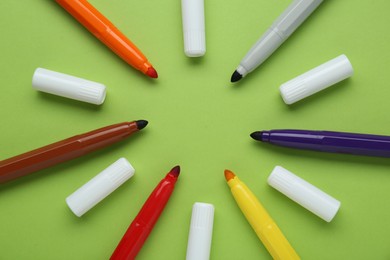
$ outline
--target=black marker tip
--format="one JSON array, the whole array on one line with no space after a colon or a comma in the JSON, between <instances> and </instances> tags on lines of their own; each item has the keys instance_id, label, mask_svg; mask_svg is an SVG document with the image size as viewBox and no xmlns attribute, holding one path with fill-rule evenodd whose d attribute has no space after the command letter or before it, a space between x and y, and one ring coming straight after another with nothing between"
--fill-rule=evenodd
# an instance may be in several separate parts
<instances>
[{"instance_id":1,"label":"black marker tip","mask_svg":"<svg viewBox=\"0 0 390 260\"><path fill-rule=\"evenodd\" d=\"M138 120L136 121L137 127L139 130L140 130L146 127L148 123L148 121L144 120Z\"/></svg>"},{"instance_id":2,"label":"black marker tip","mask_svg":"<svg viewBox=\"0 0 390 260\"><path fill-rule=\"evenodd\" d=\"M254 132L251 134L250 135L253 139L259 141L263 141L262 138L262 131L257 131L255 132Z\"/></svg>"},{"instance_id":3,"label":"black marker tip","mask_svg":"<svg viewBox=\"0 0 390 260\"><path fill-rule=\"evenodd\" d=\"M238 70L235 70L231 77L231 82L233 83L239 81L241 78L242 80L242 75L238 72L236 71Z\"/></svg>"}]
</instances>

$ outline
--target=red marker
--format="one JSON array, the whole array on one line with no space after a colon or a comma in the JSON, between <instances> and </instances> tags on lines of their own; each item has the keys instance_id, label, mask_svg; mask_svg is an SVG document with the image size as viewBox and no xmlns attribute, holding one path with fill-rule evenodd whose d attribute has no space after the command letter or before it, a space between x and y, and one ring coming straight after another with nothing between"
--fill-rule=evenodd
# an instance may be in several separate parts
<instances>
[{"instance_id":1,"label":"red marker","mask_svg":"<svg viewBox=\"0 0 390 260\"><path fill-rule=\"evenodd\" d=\"M175 166L160 182L151 194L136 217L131 224L122 238L111 257L110 260L134 260L153 228L173 192L176 182L180 173L180 166Z\"/></svg>"}]
</instances>

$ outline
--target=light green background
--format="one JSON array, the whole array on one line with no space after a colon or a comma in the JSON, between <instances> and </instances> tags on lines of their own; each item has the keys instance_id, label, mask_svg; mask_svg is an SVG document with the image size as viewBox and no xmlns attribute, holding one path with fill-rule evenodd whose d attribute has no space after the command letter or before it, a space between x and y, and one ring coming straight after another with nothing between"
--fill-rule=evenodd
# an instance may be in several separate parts
<instances>
[{"instance_id":1,"label":"light green background","mask_svg":"<svg viewBox=\"0 0 390 260\"><path fill-rule=\"evenodd\" d=\"M98 41L52 0L1 0L0 5L0 41L1 59L0 65L1 107L0 159L4 159L68 137L118 122L145 119L149 121L148 127L138 134L121 143L78 159L42 171L0 187L0 259L108 259L127 228L156 184L174 165L181 164L182 173L169 203L141 251L137 259L185 259L192 204L197 201L212 203L216 208L211 259L270 259L269 255L234 202L223 176L224 168L232 169L257 195L298 253L304 259L390 259L389 238L390 159L321 153L273 147L253 141L248 135L255 130L285 128L329 130L381 134L390 134L389 114L390 80L390 0L326 0L313 14L267 62L237 85L230 84L230 75L251 46L291 1L285 0L205 1L207 50L205 57L198 59L187 58L183 51L180 1L90 0L93 4L142 50L161 76L156 80L149 79L123 62ZM267 178L275 165L281 165L327 192L342 202L340 211L331 223L327 223L291 201L267 185ZM283 103L278 90L280 84L343 53L349 57L355 69L354 77L290 107ZM65 203L65 198L120 157L126 157L137 169L134 177L80 219L72 214ZM31 78L37 66L77 76L106 84L108 91L105 103L99 107L37 92L31 88Z\"/></svg>"}]
</instances>

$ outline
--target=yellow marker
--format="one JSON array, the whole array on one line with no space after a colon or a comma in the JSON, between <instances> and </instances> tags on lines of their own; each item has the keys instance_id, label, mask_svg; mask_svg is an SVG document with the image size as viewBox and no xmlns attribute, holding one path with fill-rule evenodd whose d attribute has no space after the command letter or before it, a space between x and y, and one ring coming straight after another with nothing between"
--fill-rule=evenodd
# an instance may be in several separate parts
<instances>
[{"instance_id":1,"label":"yellow marker","mask_svg":"<svg viewBox=\"0 0 390 260\"><path fill-rule=\"evenodd\" d=\"M247 186L242 182L239 179L235 174L228 170L225 170L225 177L233 195L238 205L259 238L274 259L300 259L300 258L284 236L279 228Z\"/></svg>"}]
</instances>

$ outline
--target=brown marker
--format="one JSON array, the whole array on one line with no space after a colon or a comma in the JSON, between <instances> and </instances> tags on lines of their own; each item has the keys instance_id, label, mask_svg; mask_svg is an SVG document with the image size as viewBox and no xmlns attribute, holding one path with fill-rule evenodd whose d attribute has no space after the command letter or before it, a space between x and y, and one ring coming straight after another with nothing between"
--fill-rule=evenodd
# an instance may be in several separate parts
<instances>
[{"instance_id":1,"label":"brown marker","mask_svg":"<svg viewBox=\"0 0 390 260\"><path fill-rule=\"evenodd\" d=\"M0 163L0 183L4 183L10 181L37 171L81 156L110 145L119 141L146 127L148 122L144 120L137 120L139 121L126 122L108 126L86 133L69 138L31 151L2 161Z\"/></svg>"}]
</instances>

